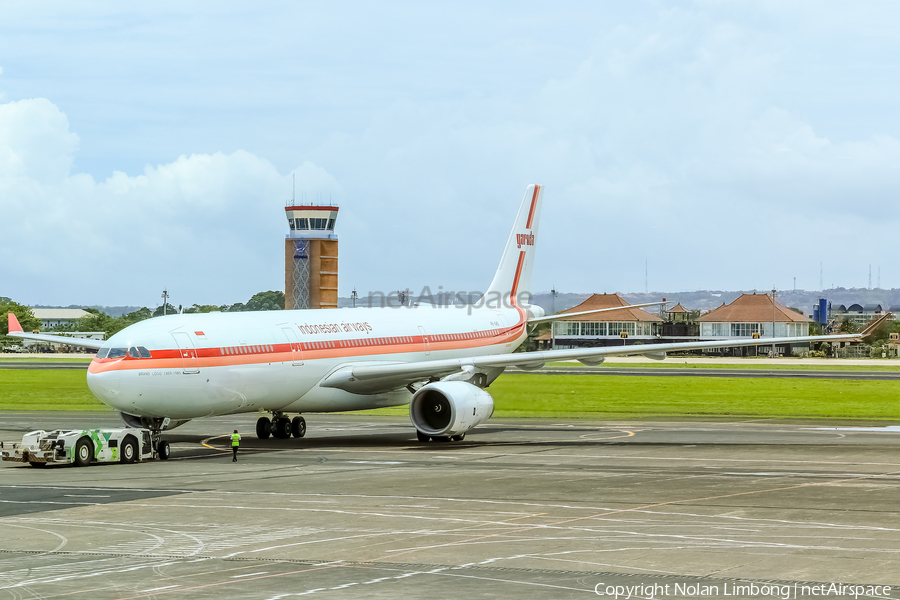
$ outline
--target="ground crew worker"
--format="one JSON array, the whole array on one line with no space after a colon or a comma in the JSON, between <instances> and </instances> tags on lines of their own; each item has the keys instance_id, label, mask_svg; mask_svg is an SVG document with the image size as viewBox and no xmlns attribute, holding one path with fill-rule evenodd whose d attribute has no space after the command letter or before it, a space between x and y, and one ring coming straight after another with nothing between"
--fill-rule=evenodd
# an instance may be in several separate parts
<instances>
[{"instance_id":1,"label":"ground crew worker","mask_svg":"<svg viewBox=\"0 0 900 600\"><path fill-rule=\"evenodd\" d=\"M237 462L237 454L241 437L236 428L231 436L233 455L233 462Z\"/></svg>"}]
</instances>

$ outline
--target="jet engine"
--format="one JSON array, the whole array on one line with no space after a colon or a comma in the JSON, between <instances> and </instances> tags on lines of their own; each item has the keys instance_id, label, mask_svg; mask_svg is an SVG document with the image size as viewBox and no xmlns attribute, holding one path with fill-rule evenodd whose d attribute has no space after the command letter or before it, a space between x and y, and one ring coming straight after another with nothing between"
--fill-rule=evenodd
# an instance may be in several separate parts
<instances>
[{"instance_id":1,"label":"jet engine","mask_svg":"<svg viewBox=\"0 0 900 600\"><path fill-rule=\"evenodd\" d=\"M453 440L461 440L467 431L487 420L493 414L494 406L492 397L482 389L464 381L444 381L427 384L417 391L410 402L410 421L416 427L420 441L426 441L430 438L441 441Z\"/></svg>"}]
</instances>

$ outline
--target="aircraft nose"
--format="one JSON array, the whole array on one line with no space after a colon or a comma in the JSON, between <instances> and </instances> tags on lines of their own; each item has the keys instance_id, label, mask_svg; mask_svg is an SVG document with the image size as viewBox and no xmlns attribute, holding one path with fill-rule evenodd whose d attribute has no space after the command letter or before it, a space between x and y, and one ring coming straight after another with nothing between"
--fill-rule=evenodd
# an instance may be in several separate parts
<instances>
[{"instance_id":1,"label":"aircraft nose","mask_svg":"<svg viewBox=\"0 0 900 600\"><path fill-rule=\"evenodd\" d=\"M115 407L115 402L119 395L119 389L121 374L118 370L108 370L110 371L92 373L88 371L87 378L88 387L96 397L106 404Z\"/></svg>"}]
</instances>

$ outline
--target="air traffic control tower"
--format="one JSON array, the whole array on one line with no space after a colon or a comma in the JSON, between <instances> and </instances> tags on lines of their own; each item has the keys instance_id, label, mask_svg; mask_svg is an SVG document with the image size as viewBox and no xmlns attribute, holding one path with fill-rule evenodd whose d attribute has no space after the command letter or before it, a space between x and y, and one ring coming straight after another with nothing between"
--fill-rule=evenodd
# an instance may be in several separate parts
<instances>
[{"instance_id":1,"label":"air traffic control tower","mask_svg":"<svg viewBox=\"0 0 900 600\"><path fill-rule=\"evenodd\" d=\"M338 298L338 239L334 231L338 210L338 206L288 205L285 210L290 229L285 240L285 309L304 309L337 308Z\"/></svg>"}]
</instances>

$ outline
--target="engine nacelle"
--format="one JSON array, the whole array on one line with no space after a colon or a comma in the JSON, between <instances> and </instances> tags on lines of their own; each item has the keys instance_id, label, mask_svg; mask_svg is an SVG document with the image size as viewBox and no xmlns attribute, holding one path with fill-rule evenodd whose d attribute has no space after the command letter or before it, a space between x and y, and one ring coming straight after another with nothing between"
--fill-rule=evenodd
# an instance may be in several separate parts
<instances>
[{"instance_id":1,"label":"engine nacelle","mask_svg":"<svg viewBox=\"0 0 900 600\"><path fill-rule=\"evenodd\" d=\"M462 434L490 418L494 409L493 399L486 391L470 383L459 381L444 381L427 384L417 391L410 402L410 420L417 430L429 436L452 436Z\"/></svg>"}]
</instances>

